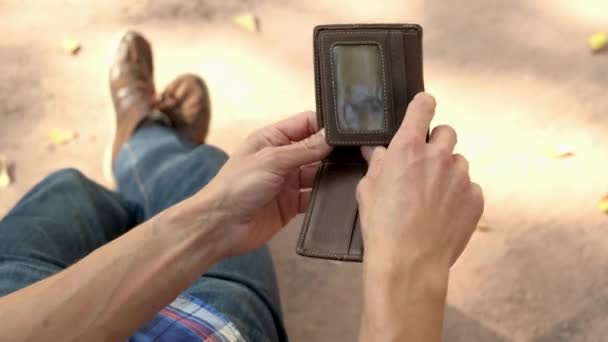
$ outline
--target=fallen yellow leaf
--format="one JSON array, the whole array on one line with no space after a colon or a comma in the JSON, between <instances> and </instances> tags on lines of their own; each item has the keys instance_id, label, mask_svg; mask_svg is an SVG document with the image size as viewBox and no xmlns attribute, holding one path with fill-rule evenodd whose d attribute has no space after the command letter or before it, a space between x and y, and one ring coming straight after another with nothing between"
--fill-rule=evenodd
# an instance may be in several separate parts
<instances>
[{"instance_id":1,"label":"fallen yellow leaf","mask_svg":"<svg viewBox=\"0 0 608 342\"><path fill-rule=\"evenodd\" d=\"M593 52L597 52L603 49L607 46L608 46L608 34L600 32L599 32L592 35L588 38L588 43L590 47Z\"/></svg>"},{"instance_id":2,"label":"fallen yellow leaf","mask_svg":"<svg viewBox=\"0 0 608 342\"><path fill-rule=\"evenodd\" d=\"M53 129L55 130L51 130L48 134L49 140L50 140L52 144L57 145L65 144L77 138L77 133L73 131L65 129Z\"/></svg>"},{"instance_id":3,"label":"fallen yellow leaf","mask_svg":"<svg viewBox=\"0 0 608 342\"><path fill-rule=\"evenodd\" d=\"M600 199L597 204L597 208L601 211L608 214L608 193L601 198Z\"/></svg>"},{"instance_id":4,"label":"fallen yellow leaf","mask_svg":"<svg viewBox=\"0 0 608 342\"><path fill-rule=\"evenodd\" d=\"M76 55L80 50L81 49L81 45L79 41L75 39L64 39L62 43L62 48L67 52L72 55Z\"/></svg>"},{"instance_id":5,"label":"fallen yellow leaf","mask_svg":"<svg viewBox=\"0 0 608 342\"><path fill-rule=\"evenodd\" d=\"M478 223L477 228L478 231L483 232L488 232L492 230L490 226L484 218L482 217Z\"/></svg>"},{"instance_id":6,"label":"fallen yellow leaf","mask_svg":"<svg viewBox=\"0 0 608 342\"><path fill-rule=\"evenodd\" d=\"M10 186L11 180L8 171L8 163L7 159L4 155L0 155L0 188L6 188L9 184Z\"/></svg>"},{"instance_id":7,"label":"fallen yellow leaf","mask_svg":"<svg viewBox=\"0 0 608 342\"><path fill-rule=\"evenodd\" d=\"M557 148L550 153L551 157L555 159L558 159L571 157L575 155L574 149L570 146L566 144L560 144Z\"/></svg>"},{"instance_id":8,"label":"fallen yellow leaf","mask_svg":"<svg viewBox=\"0 0 608 342\"><path fill-rule=\"evenodd\" d=\"M233 21L234 23L248 31L253 32L258 32L259 30L259 22L258 18L254 15L250 13L242 13L233 17Z\"/></svg>"}]
</instances>

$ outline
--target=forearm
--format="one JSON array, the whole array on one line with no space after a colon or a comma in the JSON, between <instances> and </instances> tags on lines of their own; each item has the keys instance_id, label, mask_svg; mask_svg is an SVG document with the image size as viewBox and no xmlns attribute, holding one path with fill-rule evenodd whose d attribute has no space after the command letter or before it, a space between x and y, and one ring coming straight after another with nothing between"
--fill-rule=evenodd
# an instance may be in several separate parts
<instances>
[{"instance_id":1,"label":"forearm","mask_svg":"<svg viewBox=\"0 0 608 342\"><path fill-rule=\"evenodd\" d=\"M219 220L213 217L213 211L200 200L195 205L186 201L169 209L96 251L64 271L0 299L0 336L15 341L59 340L63 341L78 340L123 340L165 306L224 255L219 240ZM193 220L193 215L201 219Z\"/></svg>"},{"instance_id":2,"label":"forearm","mask_svg":"<svg viewBox=\"0 0 608 342\"><path fill-rule=\"evenodd\" d=\"M448 269L444 269L424 266L419 263L410 263L405 267L400 267L398 271L379 263L364 266L364 300L359 341L409 341L440 341L441 339L448 280Z\"/></svg>"}]
</instances>

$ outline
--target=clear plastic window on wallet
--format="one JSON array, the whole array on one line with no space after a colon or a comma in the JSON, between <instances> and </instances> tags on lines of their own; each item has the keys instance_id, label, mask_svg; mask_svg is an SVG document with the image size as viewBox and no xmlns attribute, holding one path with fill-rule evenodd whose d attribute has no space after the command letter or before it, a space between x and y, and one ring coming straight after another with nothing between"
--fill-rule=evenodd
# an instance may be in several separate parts
<instances>
[{"instance_id":1,"label":"clear plastic window on wallet","mask_svg":"<svg viewBox=\"0 0 608 342\"><path fill-rule=\"evenodd\" d=\"M380 52L377 45L338 45L333 47L333 56L336 103L338 129L342 131L381 131L386 129L384 108L383 77Z\"/></svg>"}]
</instances>

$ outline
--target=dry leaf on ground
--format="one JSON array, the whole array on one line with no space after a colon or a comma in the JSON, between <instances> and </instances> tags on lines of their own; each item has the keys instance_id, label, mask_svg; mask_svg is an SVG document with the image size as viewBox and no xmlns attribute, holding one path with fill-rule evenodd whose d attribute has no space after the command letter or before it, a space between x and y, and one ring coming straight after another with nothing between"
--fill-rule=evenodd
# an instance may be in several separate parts
<instances>
[{"instance_id":1,"label":"dry leaf on ground","mask_svg":"<svg viewBox=\"0 0 608 342\"><path fill-rule=\"evenodd\" d=\"M51 130L48 134L48 137L50 141L53 145L58 145L65 144L77 138L77 133L71 130L63 129L53 129L55 130Z\"/></svg>"},{"instance_id":2,"label":"dry leaf on ground","mask_svg":"<svg viewBox=\"0 0 608 342\"><path fill-rule=\"evenodd\" d=\"M597 208L601 211L608 214L608 193L601 198L600 199L597 204Z\"/></svg>"},{"instance_id":3,"label":"dry leaf on ground","mask_svg":"<svg viewBox=\"0 0 608 342\"><path fill-rule=\"evenodd\" d=\"M592 35L588 38L588 42L589 46L593 52L598 52L602 50L608 46L608 34L600 32Z\"/></svg>"},{"instance_id":4,"label":"dry leaf on ground","mask_svg":"<svg viewBox=\"0 0 608 342\"><path fill-rule=\"evenodd\" d=\"M488 232L492 230L492 229L486 220L482 217L478 223L477 228L478 231L483 232Z\"/></svg>"},{"instance_id":5,"label":"dry leaf on ground","mask_svg":"<svg viewBox=\"0 0 608 342\"><path fill-rule=\"evenodd\" d=\"M0 155L0 189L5 188L9 185L10 185L11 181L8 171L8 162L7 158L3 155Z\"/></svg>"},{"instance_id":6,"label":"dry leaf on ground","mask_svg":"<svg viewBox=\"0 0 608 342\"><path fill-rule=\"evenodd\" d=\"M79 41L75 39L64 39L62 42L62 46L63 50L72 55L77 55L81 48L81 45Z\"/></svg>"},{"instance_id":7,"label":"dry leaf on ground","mask_svg":"<svg viewBox=\"0 0 608 342\"><path fill-rule=\"evenodd\" d=\"M250 13L242 13L233 17L233 22L242 28L243 28L248 31L253 32L259 32L259 20L254 14Z\"/></svg>"},{"instance_id":8,"label":"dry leaf on ground","mask_svg":"<svg viewBox=\"0 0 608 342\"><path fill-rule=\"evenodd\" d=\"M575 153L574 149L570 146L566 144L561 144L554 150L550 152L551 158L556 159L560 159L565 158L572 157L576 154Z\"/></svg>"}]
</instances>

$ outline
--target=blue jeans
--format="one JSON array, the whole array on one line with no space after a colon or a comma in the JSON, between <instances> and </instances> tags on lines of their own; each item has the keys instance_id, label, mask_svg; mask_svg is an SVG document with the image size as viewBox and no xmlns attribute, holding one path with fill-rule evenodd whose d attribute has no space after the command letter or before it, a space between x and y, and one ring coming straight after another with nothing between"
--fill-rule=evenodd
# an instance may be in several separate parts
<instances>
[{"instance_id":1,"label":"blue jeans","mask_svg":"<svg viewBox=\"0 0 608 342\"><path fill-rule=\"evenodd\" d=\"M76 170L68 169L53 173L32 189L0 223L0 297L57 273L156 214L196 193L212 179L227 159L227 155L217 148L207 145L195 146L183 140L170 129L151 122L145 122L122 148L115 164L114 171L120 193L112 192L91 181ZM185 293L196 297L213 306L230 318L247 341L287 341L282 321L279 296L269 247L265 246L251 253L223 260L198 279Z\"/></svg>"}]
</instances>

